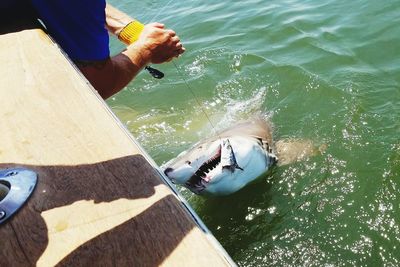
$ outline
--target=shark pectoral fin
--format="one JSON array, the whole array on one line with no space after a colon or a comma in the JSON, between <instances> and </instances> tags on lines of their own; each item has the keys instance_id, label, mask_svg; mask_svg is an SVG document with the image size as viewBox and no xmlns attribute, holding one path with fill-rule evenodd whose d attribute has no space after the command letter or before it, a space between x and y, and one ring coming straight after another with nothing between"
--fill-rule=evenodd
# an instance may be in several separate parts
<instances>
[{"instance_id":1,"label":"shark pectoral fin","mask_svg":"<svg viewBox=\"0 0 400 267\"><path fill-rule=\"evenodd\" d=\"M237 166L236 164L235 169L239 169L239 170L243 171L245 170L238 165Z\"/></svg>"},{"instance_id":2,"label":"shark pectoral fin","mask_svg":"<svg viewBox=\"0 0 400 267\"><path fill-rule=\"evenodd\" d=\"M316 155L321 154L326 150L327 146L328 145L324 144L319 147L313 144L312 140L304 139L289 139L285 140L280 140L275 143L277 157L279 158L278 165L280 166L290 164L299 161L305 160L312 156Z\"/></svg>"},{"instance_id":3,"label":"shark pectoral fin","mask_svg":"<svg viewBox=\"0 0 400 267\"><path fill-rule=\"evenodd\" d=\"M235 172L236 169L238 169L242 171L244 171L244 169L240 167L240 166L236 164L237 165L228 165L221 167L224 169L226 169L232 172L232 173Z\"/></svg>"},{"instance_id":4,"label":"shark pectoral fin","mask_svg":"<svg viewBox=\"0 0 400 267\"><path fill-rule=\"evenodd\" d=\"M232 173L237 169L242 170L243 172L243 168L240 167L237 162L236 159L234 152L231 145L230 144L229 139L227 139L222 141L221 150L221 160L222 168L225 169L229 169Z\"/></svg>"},{"instance_id":5,"label":"shark pectoral fin","mask_svg":"<svg viewBox=\"0 0 400 267\"><path fill-rule=\"evenodd\" d=\"M235 169L235 167L231 165L225 165L227 166L223 166L222 169L228 170L233 173Z\"/></svg>"}]
</instances>

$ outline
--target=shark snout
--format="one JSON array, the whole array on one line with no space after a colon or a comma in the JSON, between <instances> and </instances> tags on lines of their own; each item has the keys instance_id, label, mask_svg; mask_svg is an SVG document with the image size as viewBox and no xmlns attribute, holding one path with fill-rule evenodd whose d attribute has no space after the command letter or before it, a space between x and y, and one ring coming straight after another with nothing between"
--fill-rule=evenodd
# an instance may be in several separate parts
<instances>
[{"instance_id":1,"label":"shark snout","mask_svg":"<svg viewBox=\"0 0 400 267\"><path fill-rule=\"evenodd\" d=\"M167 167L164 171L164 173L169 180L174 184L176 183L175 179L172 177L170 176L174 176L172 174L174 170L173 168L169 167Z\"/></svg>"},{"instance_id":2,"label":"shark snout","mask_svg":"<svg viewBox=\"0 0 400 267\"><path fill-rule=\"evenodd\" d=\"M164 174L168 177L168 173L172 172L173 170L174 169L169 167L164 170Z\"/></svg>"}]
</instances>

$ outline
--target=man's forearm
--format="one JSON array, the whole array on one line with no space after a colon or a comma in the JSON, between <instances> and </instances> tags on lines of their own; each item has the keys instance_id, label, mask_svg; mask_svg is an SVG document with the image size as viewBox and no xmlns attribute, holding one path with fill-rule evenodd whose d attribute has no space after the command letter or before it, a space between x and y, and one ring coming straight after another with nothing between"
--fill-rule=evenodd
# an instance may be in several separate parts
<instances>
[{"instance_id":1,"label":"man's forearm","mask_svg":"<svg viewBox=\"0 0 400 267\"><path fill-rule=\"evenodd\" d=\"M130 47L129 49L122 52L117 55L110 58L101 66L78 66L81 71L101 96L105 99L120 91L123 88L137 75L147 62L146 60L142 60L139 53L135 53L134 47Z\"/></svg>"},{"instance_id":2,"label":"man's forearm","mask_svg":"<svg viewBox=\"0 0 400 267\"><path fill-rule=\"evenodd\" d=\"M106 14L106 26L109 32L115 35L118 35L121 30L129 23L134 20L134 19L125 13L115 8L114 7L107 3L105 12Z\"/></svg>"}]
</instances>

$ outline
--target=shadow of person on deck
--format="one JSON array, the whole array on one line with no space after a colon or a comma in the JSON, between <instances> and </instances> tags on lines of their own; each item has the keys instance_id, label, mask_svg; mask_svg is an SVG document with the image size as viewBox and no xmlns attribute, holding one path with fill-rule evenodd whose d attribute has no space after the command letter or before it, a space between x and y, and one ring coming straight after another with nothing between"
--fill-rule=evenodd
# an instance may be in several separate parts
<instances>
[{"instance_id":1,"label":"shadow of person on deck","mask_svg":"<svg viewBox=\"0 0 400 267\"><path fill-rule=\"evenodd\" d=\"M83 200L91 200L97 203L106 203L122 199L132 200L152 197L156 193L155 188L163 183L155 169L154 170L142 155L134 155L98 163L75 166L23 166L15 164L0 164L0 168L24 167L34 171L38 174L38 183L31 197L22 209L8 221L0 226L0 235L3 241L0 242L0 266L34 266L49 245L49 230L43 218L43 212L70 205ZM167 258L183 239L195 226L178 201L173 195L167 194L142 212L109 230L105 231L79 246L67 255L62 255L59 266L158 266ZM79 230L75 232L68 228L72 235L79 235ZM82 213L82 216L90 220L90 216Z\"/></svg>"}]
</instances>

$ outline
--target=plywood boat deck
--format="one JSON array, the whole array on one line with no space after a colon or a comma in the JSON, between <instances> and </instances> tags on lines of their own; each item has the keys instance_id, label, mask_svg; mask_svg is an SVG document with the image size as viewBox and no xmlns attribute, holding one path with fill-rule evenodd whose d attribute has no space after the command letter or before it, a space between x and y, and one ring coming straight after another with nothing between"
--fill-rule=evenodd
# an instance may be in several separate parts
<instances>
[{"instance_id":1,"label":"plywood boat deck","mask_svg":"<svg viewBox=\"0 0 400 267\"><path fill-rule=\"evenodd\" d=\"M0 266L53 266L58 264L64 266L226 266L233 264L225 253L194 220L192 216L166 183L161 178L157 168L141 149L99 96L43 31L38 28L0 34L0 119L0 168L19 166L30 168L39 174L38 185L29 201L11 220L0 226Z\"/></svg>"}]
</instances>

